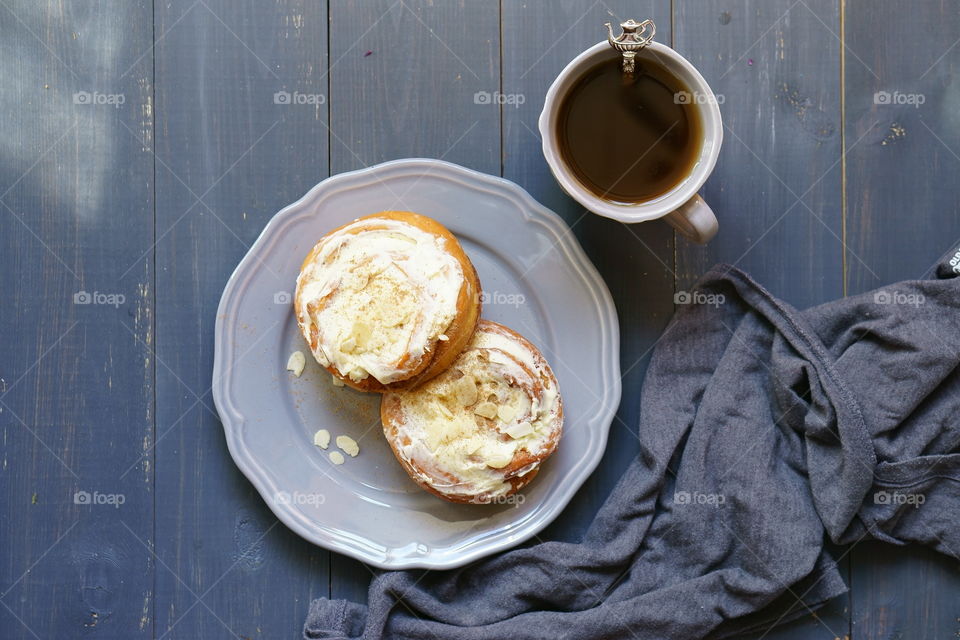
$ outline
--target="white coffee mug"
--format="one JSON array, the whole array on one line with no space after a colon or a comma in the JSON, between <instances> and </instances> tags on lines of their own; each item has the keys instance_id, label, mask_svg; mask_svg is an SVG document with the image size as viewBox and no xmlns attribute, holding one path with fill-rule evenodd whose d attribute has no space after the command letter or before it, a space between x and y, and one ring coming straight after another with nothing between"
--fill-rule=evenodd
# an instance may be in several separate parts
<instances>
[{"instance_id":1,"label":"white coffee mug","mask_svg":"<svg viewBox=\"0 0 960 640\"><path fill-rule=\"evenodd\" d=\"M707 242L717 233L718 223L715 214L697 193L711 173L718 158L723 136L722 122L717 100L709 86L693 65L671 48L655 42L647 44L644 55L651 55L692 91L688 97L697 108L702 123L702 139L698 157L687 176L666 193L651 200L638 203L617 203L598 197L581 184L560 154L557 136L557 120L561 101L586 71L603 61L621 57L605 40L584 51L565 67L549 88L539 122L543 151L552 173L564 191L590 211L603 216L628 223L642 222L663 217L691 241L702 244Z\"/></svg>"}]
</instances>

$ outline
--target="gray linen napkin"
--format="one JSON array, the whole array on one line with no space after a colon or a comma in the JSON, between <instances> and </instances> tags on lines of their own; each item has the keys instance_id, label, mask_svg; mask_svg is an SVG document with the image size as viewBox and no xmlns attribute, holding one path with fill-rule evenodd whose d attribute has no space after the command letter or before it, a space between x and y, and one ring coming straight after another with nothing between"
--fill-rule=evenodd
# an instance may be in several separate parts
<instances>
[{"instance_id":1,"label":"gray linen napkin","mask_svg":"<svg viewBox=\"0 0 960 640\"><path fill-rule=\"evenodd\" d=\"M960 548L960 251L951 253L931 271L932 279L908 281L799 312L775 298L742 272L721 264L708 273L678 312L656 348L643 388L640 429L641 451L605 503L580 543L546 542L502 553L458 570L439 572L402 571L381 573L370 585L369 605L323 599L312 602L304 630L304 638L413 638L418 639L587 638L684 639L726 637L804 614L847 590L824 543L850 544L873 538L896 544L921 543L952 556Z\"/></svg>"}]
</instances>

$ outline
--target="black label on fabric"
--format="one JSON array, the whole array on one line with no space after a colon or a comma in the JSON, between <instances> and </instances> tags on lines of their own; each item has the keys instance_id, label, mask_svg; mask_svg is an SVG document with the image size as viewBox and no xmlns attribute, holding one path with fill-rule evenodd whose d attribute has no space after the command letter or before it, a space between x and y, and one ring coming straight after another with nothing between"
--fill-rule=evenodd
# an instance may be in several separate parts
<instances>
[{"instance_id":1,"label":"black label on fabric","mask_svg":"<svg viewBox=\"0 0 960 640\"><path fill-rule=\"evenodd\" d=\"M937 268L937 276L942 279L960 276L960 247L952 253L948 253L944 260Z\"/></svg>"}]
</instances>

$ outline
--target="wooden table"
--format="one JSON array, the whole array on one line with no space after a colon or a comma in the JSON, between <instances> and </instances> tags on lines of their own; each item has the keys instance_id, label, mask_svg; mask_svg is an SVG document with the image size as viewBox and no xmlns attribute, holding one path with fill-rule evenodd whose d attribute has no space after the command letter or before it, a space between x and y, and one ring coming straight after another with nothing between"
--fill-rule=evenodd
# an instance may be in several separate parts
<instances>
[{"instance_id":1,"label":"wooden table","mask_svg":"<svg viewBox=\"0 0 960 640\"><path fill-rule=\"evenodd\" d=\"M566 219L608 282L620 312L625 396L602 464L544 538L576 540L636 450L639 392L649 351L673 311L673 297L718 260L739 264L784 299L802 307L919 275L960 236L957 202L960 165L960 10L953 2L870 0L433 0L101 0L0 0L0 262L3 266L0 357L0 496L0 635L4 638L296 638L311 597L363 598L371 573L361 564L308 544L279 524L230 459L210 394L215 310L225 281L271 215L328 175L404 156L438 157L515 181ZM612 18L654 18L659 36L695 63L724 102L725 142L716 172L702 191L721 219L721 234L706 248L689 245L662 222L628 227L587 214L559 191L543 160L536 125L546 87L571 57L603 37L602 23ZM920 550L863 543L836 552L852 591L816 614L763 635L772 639L954 638L960 629L959 560Z\"/></svg>"}]
</instances>

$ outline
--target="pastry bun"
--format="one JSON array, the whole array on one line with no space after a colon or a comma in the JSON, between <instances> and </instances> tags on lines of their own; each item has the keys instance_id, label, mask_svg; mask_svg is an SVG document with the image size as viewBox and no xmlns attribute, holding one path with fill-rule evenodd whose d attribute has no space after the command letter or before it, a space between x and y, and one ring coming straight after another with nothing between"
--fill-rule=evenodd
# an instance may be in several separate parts
<instances>
[{"instance_id":1,"label":"pastry bun","mask_svg":"<svg viewBox=\"0 0 960 640\"><path fill-rule=\"evenodd\" d=\"M414 386L432 378L448 367L469 342L480 315L480 284L476 271L454 235L432 218L405 211L384 211L355 220L326 234L306 256L298 278L294 300L296 320L316 360L337 378L357 390L380 392Z\"/></svg>"},{"instance_id":2,"label":"pastry bun","mask_svg":"<svg viewBox=\"0 0 960 640\"><path fill-rule=\"evenodd\" d=\"M562 431L563 413L557 380L541 353L527 340L507 327L482 319L470 343L449 369L417 388L383 394L381 402L381 417L385 435L398 460L411 477L429 492L453 502L470 503L501 502L532 480L542 463L556 448Z\"/></svg>"}]
</instances>

